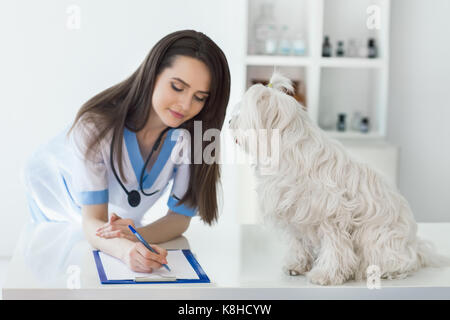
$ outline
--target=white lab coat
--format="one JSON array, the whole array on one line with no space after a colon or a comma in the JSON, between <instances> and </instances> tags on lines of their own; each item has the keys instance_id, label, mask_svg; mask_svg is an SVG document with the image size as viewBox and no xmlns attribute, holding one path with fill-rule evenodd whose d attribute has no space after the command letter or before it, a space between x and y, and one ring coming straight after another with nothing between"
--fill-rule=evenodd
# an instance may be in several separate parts
<instances>
[{"instance_id":1,"label":"white lab coat","mask_svg":"<svg viewBox=\"0 0 450 320\"><path fill-rule=\"evenodd\" d=\"M34 222L39 222L43 221L81 223L81 205L108 203L108 210L110 214L114 212L121 217L133 219L137 227L141 227L141 220L146 211L159 199L172 180L172 187L167 204L169 209L177 213L191 217L195 215L197 210L184 205L177 206L178 199L183 197L188 187L190 174L188 161L190 152L188 145L190 141L187 130L172 129L168 131L157 159L150 171L145 170L143 188L146 193L161 190L152 196L144 196L139 189L139 180L145 159L142 158L135 133L125 128L123 140L123 150L122 161L126 182L121 179L127 190L138 190L141 196L141 203L136 207L131 207L128 202L127 195L120 185L112 172L110 160L110 147L112 131L101 141L99 148L92 159L86 160L83 154L87 147L87 138L96 130L93 126L79 122L67 138L68 128L37 150L28 161L24 171L23 178L26 189L31 214ZM119 174L118 164L115 162L115 171Z\"/></svg>"},{"instance_id":2,"label":"white lab coat","mask_svg":"<svg viewBox=\"0 0 450 320\"><path fill-rule=\"evenodd\" d=\"M114 212L123 218L130 218L134 220L136 227L140 227L143 215L162 196L171 181L172 186L167 205L173 212L188 216L194 216L198 210L183 205L177 206L178 199L183 197L188 187L190 173L188 161L190 153L188 132L177 129L169 129L157 159L149 173L146 169L143 188L146 193L161 190L152 196L146 196L141 193L141 203L136 207L132 207L128 204L127 195L120 186L111 170L110 151L111 133L102 140L100 147L93 160L85 160L84 155L88 137L96 128L79 123L67 138L68 127L50 141L39 148L28 160L22 174L32 220L25 226L22 240L23 246L19 249L31 271L46 285L60 285L60 281L64 281L65 274L77 252L77 246L84 237L81 225L81 205L108 203L108 214ZM138 183L144 163L139 148L135 133L125 129L123 140L123 167L127 182L121 179L128 191L139 190ZM119 165L115 163L116 173Z\"/></svg>"}]
</instances>

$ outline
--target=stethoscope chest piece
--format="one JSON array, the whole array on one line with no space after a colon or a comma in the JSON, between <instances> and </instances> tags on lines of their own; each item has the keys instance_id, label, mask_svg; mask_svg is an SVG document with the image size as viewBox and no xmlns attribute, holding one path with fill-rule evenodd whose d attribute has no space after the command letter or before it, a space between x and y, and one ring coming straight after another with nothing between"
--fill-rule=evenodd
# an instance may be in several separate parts
<instances>
[{"instance_id":1,"label":"stethoscope chest piece","mask_svg":"<svg viewBox=\"0 0 450 320\"><path fill-rule=\"evenodd\" d=\"M137 190L133 190L128 193L128 201L131 207L136 207L140 204L141 198L141 197L138 191Z\"/></svg>"},{"instance_id":2,"label":"stethoscope chest piece","mask_svg":"<svg viewBox=\"0 0 450 320\"><path fill-rule=\"evenodd\" d=\"M134 190L128 191L126 187L124 186L117 173L114 166L113 152L114 138L114 134L113 136L110 148L110 157L111 167L114 175L117 181L128 196L128 202L131 207L136 207L140 204L141 200L141 196L138 190ZM151 193L145 193L142 186L145 169L153 153L158 147L160 143L162 137L165 132L170 129L170 126L161 132L150 153L141 171L139 182L139 187L142 193L147 196L151 196L161 191L157 190Z\"/></svg>"}]
</instances>

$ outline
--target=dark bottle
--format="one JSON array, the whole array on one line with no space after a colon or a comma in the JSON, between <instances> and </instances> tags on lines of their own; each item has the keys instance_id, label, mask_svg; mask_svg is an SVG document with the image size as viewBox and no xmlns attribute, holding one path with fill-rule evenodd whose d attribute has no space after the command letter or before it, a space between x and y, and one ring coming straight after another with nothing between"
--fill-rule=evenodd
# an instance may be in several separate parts
<instances>
[{"instance_id":1,"label":"dark bottle","mask_svg":"<svg viewBox=\"0 0 450 320\"><path fill-rule=\"evenodd\" d=\"M346 114L341 113L339 114L338 115L337 130L340 131L345 131L346 129Z\"/></svg>"},{"instance_id":2,"label":"dark bottle","mask_svg":"<svg viewBox=\"0 0 450 320\"><path fill-rule=\"evenodd\" d=\"M336 56L341 57L343 57L345 52L344 51L344 45L343 41L338 41L338 47L336 51Z\"/></svg>"},{"instance_id":3,"label":"dark bottle","mask_svg":"<svg viewBox=\"0 0 450 320\"><path fill-rule=\"evenodd\" d=\"M363 133L367 133L369 130L369 119L367 117L363 117L365 118L362 118L360 127L360 131Z\"/></svg>"},{"instance_id":4,"label":"dark bottle","mask_svg":"<svg viewBox=\"0 0 450 320\"><path fill-rule=\"evenodd\" d=\"M376 45L375 43L375 39L371 38L368 41L368 58L377 58L378 54L378 50Z\"/></svg>"},{"instance_id":5,"label":"dark bottle","mask_svg":"<svg viewBox=\"0 0 450 320\"><path fill-rule=\"evenodd\" d=\"M325 57L331 57L332 55L332 49L330 41L328 36L325 36L324 41L322 48L322 56Z\"/></svg>"}]
</instances>

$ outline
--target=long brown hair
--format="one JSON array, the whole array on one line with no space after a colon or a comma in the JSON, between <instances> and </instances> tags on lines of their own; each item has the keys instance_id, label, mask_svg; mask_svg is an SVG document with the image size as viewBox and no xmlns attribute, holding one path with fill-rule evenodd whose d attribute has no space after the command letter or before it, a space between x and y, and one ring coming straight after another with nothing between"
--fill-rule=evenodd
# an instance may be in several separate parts
<instances>
[{"instance_id":1,"label":"long brown hair","mask_svg":"<svg viewBox=\"0 0 450 320\"><path fill-rule=\"evenodd\" d=\"M85 156L89 158L109 131L113 130L113 137L123 137L124 127L131 131L136 132L144 128L149 116L153 92L157 76L166 68L171 67L175 59L179 56L187 56L195 58L203 62L209 69L211 76L210 93L201 112L180 127L188 130L194 138L194 121L201 121L203 131L212 128L221 130L224 121L229 98L230 84L230 74L226 57L220 48L208 37L203 33L192 30L183 30L169 34L156 43L139 67L133 74L123 81L99 93L82 105L69 132L73 129L79 120L93 123L98 133L90 138ZM198 209L201 219L210 225L218 219L217 195L217 188L220 181L220 169L217 162L196 164L192 160L194 154L193 143L191 143L191 151L190 178L188 190L184 196L179 202ZM121 179L125 182L122 160L122 139L114 139L115 159L119 165L119 172ZM207 143L202 138L202 155ZM218 159L219 147L214 156ZM220 141L215 141L215 145L219 146Z\"/></svg>"}]
</instances>

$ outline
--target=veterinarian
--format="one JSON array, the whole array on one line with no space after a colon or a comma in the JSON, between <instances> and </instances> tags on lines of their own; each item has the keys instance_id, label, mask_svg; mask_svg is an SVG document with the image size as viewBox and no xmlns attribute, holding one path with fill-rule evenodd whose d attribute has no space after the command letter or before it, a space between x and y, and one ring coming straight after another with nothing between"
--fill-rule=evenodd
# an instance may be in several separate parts
<instances>
[{"instance_id":1,"label":"veterinarian","mask_svg":"<svg viewBox=\"0 0 450 320\"><path fill-rule=\"evenodd\" d=\"M160 254L153 254L137 241L128 228L129 224L134 225L149 243L160 243L179 236L188 228L191 218L196 214L206 223L210 225L218 218L216 187L219 177L218 163L193 165L193 161L180 163L173 160L173 153L188 149L188 160L194 152L188 136L193 137L194 121L201 121L203 130L222 128L230 92L230 75L226 57L222 51L212 40L202 33L191 30L173 32L161 39L152 49L137 70L125 80L99 93L86 102L79 110L72 125L35 152L28 161L23 176L32 217L34 223L52 224L52 230L61 230L59 234L51 234L51 241L62 241L65 224L79 225L89 243L94 247L124 261L133 271L150 272L165 263L167 252L158 246L152 245ZM165 216L148 225L140 225L143 216L165 191L172 180L172 185L168 202L168 211Z\"/></svg>"}]
</instances>

